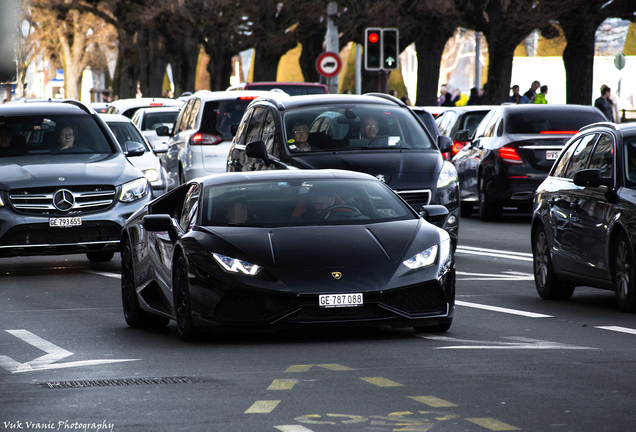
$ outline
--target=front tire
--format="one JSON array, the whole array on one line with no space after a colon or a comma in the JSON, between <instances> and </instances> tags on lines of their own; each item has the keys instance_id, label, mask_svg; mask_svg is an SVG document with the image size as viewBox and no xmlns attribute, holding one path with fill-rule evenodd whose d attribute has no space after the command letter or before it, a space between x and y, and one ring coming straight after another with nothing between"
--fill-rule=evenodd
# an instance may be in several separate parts
<instances>
[{"instance_id":1,"label":"front tire","mask_svg":"<svg viewBox=\"0 0 636 432\"><path fill-rule=\"evenodd\" d=\"M565 300L571 297L575 289L574 285L561 283L556 276L552 265L547 237L546 238L544 227L540 225L535 229L532 243L534 279L537 291L541 298L548 300Z\"/></svg>"},{"instance_id":2,"label":"front tire","mask_svg":"<svg viewBox=\"0 0 636 432\"><path fill-rule=\"evenodd\" d=\"M171 319L149 313L141 309L137 296L131 247L128 239L124 245L122 253L122 273L121 277L122 297L122 303L124 315L126 322L129 326L134 328L141 327L161 327L166 326Z\"/></svg>"},{"instance_id":3,"label":"front tire","mask_svg":"<svg viewBox=\"0 0 636 432\"><path fill-rule=\"evenodd\" d=\"M188 342L195 340L198 336L198 329L194 325L192 319L191 299L185 259L182 255L177 261L175 268L174 280L175 302L175 310L177 326L181 340Z\"/></svg>"},{"instance_id":4,"label":"front tire","mask_svg":"<svg viewBox=\"0 0 636 432\"><path fill-rule=\"evenodd\" d=\"M625 312L634 312L636 309L636 301L635 284L636 280L635 273L636 267L634 257L628 237L623 231L617 237L614 250L613 284L618 305L621 310Z\"/></svg>"}]
</instances>

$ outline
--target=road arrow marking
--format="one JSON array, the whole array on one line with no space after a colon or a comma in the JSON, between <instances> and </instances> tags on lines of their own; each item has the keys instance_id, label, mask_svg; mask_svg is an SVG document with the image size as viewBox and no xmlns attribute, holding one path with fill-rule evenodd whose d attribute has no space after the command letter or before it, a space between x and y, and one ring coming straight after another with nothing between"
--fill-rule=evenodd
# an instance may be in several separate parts
<instances>
[{"instance_id":1,"label":"road arrow marking","mask_svg":"<svg viewBox=\"0 0 636 432\"><path fill-rule=\"evenodd\" d=\"M122 359L100 360L90 360L53 364L62 359L73 355L73 353L57 346L26 330L7 330L7 332L18 338L47 353L47 354L25 363L20 363L7 356L0 356L0 366L12 373L18 373L34 371L55 369L95 365L120 362L135 361L140 359Z\"/></svg>"},{"instance_id":2,"label":"road arrow marking","mask_svg":"<svg viewBox=\"0 0 636 432\"><path fill-rule=\"evenodd\" d=\"M474 340L459 339L443 336L432 336L416 335L424 339L454 343L463 343L468 345L459 345L440 347L434 349L544 349L588 350L597 348L577 346L521 337L506 337L503 339L509 339L517 342L503 342L491 341L487 342Z\"/></svg>"}]
</instances>

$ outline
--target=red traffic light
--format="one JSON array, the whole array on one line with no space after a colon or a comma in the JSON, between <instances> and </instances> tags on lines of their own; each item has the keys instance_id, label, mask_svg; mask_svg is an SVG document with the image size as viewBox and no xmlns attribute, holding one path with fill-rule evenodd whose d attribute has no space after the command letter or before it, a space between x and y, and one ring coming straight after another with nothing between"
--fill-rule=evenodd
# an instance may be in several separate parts
<instances>
[{"instance_id":1,"label":"red traffic light","mask_svg":"<svg viewBox=\"0 0 636 432\"><path fill-rule=\"evenodd\" d=\"M368 38L369 42L373 43L377 43L379 41L379 37L377 33L369 33Z\"/></svg>"}]
</instances>

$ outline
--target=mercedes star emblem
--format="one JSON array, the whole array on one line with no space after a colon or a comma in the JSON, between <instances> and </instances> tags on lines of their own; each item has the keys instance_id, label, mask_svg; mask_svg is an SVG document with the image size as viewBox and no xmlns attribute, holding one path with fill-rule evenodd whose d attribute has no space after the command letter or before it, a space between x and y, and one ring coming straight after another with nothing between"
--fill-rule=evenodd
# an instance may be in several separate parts
<instances>
[{"instance_id":1,"label":"mercedes star emblem","mask_svg":"<svg viewBox=\"0 0 636 432\"><path fill-rule=\"evenodd\" d=\"M53 197L53 204L58 210L66 212L72 209L75 203L75 198L71 191L64 189L56 191Z\"/></svg>"}]
</instances>

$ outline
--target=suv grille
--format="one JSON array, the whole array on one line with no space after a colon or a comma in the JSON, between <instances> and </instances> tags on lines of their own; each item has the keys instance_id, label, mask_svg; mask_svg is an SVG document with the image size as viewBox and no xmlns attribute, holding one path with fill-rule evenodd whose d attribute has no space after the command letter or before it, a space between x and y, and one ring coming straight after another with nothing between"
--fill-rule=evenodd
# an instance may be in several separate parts
<instances>
[{"instance_id":1,"label":"suv grille","mask_svg":"<svg viewBox=\"0 0 636 432\"><path fill-rule=\"evenodd\" d=\"M9 196L11 205L18 211L29 214L58 215L78 214L106 209L113 204L116 194L116 189L112 186L72 186L67 188L54 187L17 190L10 191Z\"/></svg>"},{"instance_id":2,"label":"suv grille","mask_svg":"<svg viewBox=\"0 0 636 432\"><path fill-rule=\"evenodd\" d=\"M421 190L409 190L395 191L398 195L408 203L411 207L417 211L424 205L429 205L431 200L431 191L427 189Z\"/></svg>"}]
</instances>

